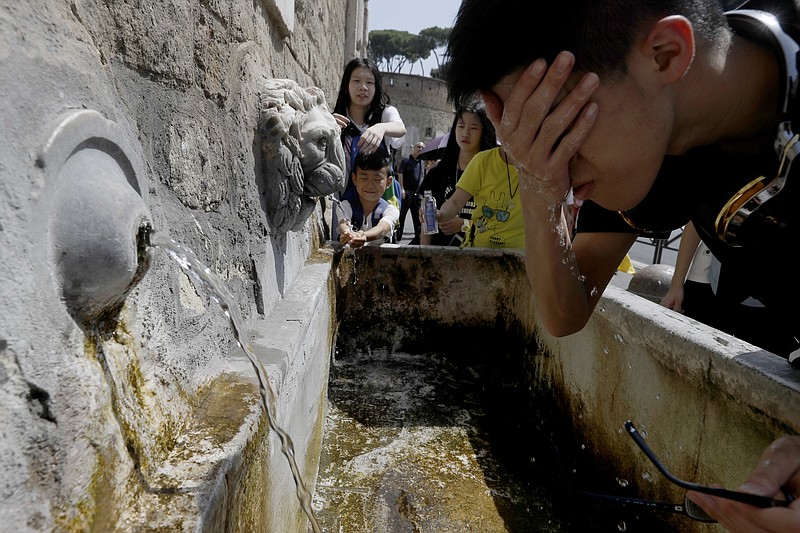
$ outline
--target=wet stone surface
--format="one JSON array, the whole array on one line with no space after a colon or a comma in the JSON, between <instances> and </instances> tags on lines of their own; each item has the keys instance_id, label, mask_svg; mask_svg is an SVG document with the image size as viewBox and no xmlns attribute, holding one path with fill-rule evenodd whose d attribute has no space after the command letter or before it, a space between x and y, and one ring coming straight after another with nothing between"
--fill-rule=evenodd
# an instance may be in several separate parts
<instances>
[{"instance_id":1,"label":"wet stone surface","mask_svg":"<svg viewBox=\"0 0 800 533\"><path fill-rule=\"evenodd\" d=\"M368 351L354 354L337 354L332 365L329 389L329 402L320 468L313 505L321 526L326 532L351 533L436 532L544 532L567 531L547 497L552 465L536 464L537 439L541 439L527 417L526 395L519 384L523 371L507 364L506 357L481 353L480 363L463 352L447 355Z\"/></svg>"}]
</instances>

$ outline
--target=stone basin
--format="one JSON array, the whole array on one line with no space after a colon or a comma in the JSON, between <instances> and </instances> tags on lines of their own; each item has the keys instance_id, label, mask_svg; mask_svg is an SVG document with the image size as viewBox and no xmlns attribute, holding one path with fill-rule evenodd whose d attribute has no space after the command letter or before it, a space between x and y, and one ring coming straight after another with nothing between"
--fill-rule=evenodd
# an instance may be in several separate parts
<instances>
[{"instance_id":1,"label":"stone basin","mask_svg":"<svg viewBox=\"0 0 800 533\"><path fill-rule=\"evenodd\" d=\"M798 374L784 360L618 288L609 287L589 325L580 333L559 340L537 329L521 253L456 250L434 247L384 247L335 255L333 273L336 290L337 342L332 360L321 461L314 505L328 531L609 531L722 531L721 526L696 523L683 517L628 509L579 497L582 490L678 503L684 494L660 475L623 431L623 421L634 421L651 446L678 478L735 487L745 478L767 444L781 434L798 432Z\"/></svg>"}]
</instances>

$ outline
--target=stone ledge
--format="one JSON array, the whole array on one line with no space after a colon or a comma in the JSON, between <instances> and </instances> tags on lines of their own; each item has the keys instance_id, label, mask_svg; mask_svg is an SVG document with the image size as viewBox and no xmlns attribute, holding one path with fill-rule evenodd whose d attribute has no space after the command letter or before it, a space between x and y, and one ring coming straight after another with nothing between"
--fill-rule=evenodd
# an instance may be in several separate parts
<instances>
[{"instance_id":1,"label":"stone ledge","mask_svg":"<svg viewBox=\"0 0 800 533\"><path fill-rule=\"evenodd\" d=\"M298 466L308 489L313 490L318 466L324 408L327 386L333 323L330 286L330 262L307 262L283 300L279 301L265 320L249 322L246 326L251 338L251 347L263 365L276 395L277 422L290 436L294 444ZM223 464L216 473L203 520L203 530L213 531L222 524L238 523L246 527L240 531L279 531L305 533L307 526L306 518L298 502L293 478L276 433L269 429L267 418L259 401L250 397L255 403L253 416L247 417ZM252 384L254 394L258 397L258 386L254 371L239 347L234 347L230 355L237 374Z\"/></svg>"}]
</instances>

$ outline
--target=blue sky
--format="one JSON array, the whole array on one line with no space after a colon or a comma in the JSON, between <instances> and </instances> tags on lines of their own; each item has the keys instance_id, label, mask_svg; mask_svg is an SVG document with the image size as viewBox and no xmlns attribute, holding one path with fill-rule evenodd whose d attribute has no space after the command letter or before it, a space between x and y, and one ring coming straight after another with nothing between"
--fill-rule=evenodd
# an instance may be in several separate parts
<instances>
[{"instance_id":1,"label":"blue sky","mask_svg":"<svg viewBox=\"0 0 800 533\"><path fill-rule=\"evenodd\" d=\"M417 34L422 29L434 26L445 27L451 27L462 0L369 0L368 26L370 31L388 29L402 30ZM425 75L429 74L431 68L436 68L436 60L433 54L425 62ZM420 75L419 65L416 65L412 73ZM402 72L408 72L407 66Z\"/></svg>"}]
</instances>

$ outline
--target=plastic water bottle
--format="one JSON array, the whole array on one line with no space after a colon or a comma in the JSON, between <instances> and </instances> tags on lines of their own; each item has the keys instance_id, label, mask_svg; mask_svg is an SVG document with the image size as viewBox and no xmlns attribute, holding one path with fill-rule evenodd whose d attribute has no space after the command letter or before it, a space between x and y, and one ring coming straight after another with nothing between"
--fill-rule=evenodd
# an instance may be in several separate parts
<instances>
[{"instance_id":1,"label":"plastic water bottle","mask_svg":"<svg viewBox=\"0 0 800 533\"><path fill-rule=\"evenodd\" d=\"M436 215L437 208L435 199L432 195L432 191L426 190L423 197L423 208L424 224L422 230L424 235L430 235L437 234L439 230Z\"/></svg>"}]
</instances>

